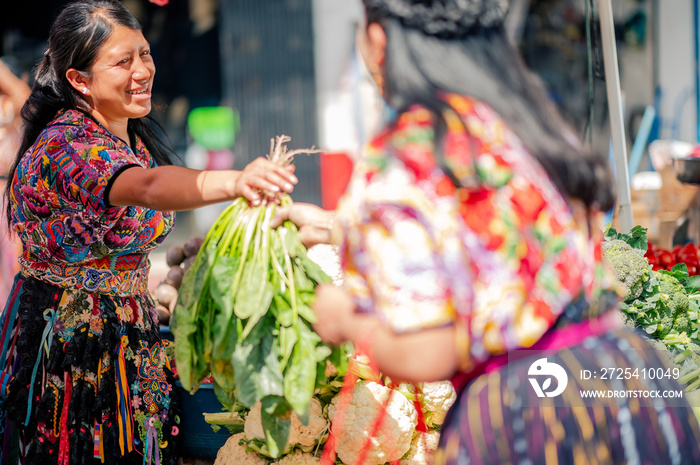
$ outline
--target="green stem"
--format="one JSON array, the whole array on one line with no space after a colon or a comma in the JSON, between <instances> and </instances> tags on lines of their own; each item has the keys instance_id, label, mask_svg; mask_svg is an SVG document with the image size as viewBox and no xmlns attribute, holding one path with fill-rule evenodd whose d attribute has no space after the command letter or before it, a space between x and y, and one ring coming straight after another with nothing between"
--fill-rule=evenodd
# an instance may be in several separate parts
<instances>
[{"instance_id":1,"label":"green stem","mask_svg":"<svg viewBox=\"0 0 700 465\"><path fill-rule=\"evenodd\" d=\"M685 389L687 391L691 391L700 386L700 379L697 380L691 384L687 385ZM699 370L696 374L696 376L700 374L700 372Z\"/></svg>"},{"instance_id":2,"label":"green stem","mask_svg":"<svg viewBox=\"0 0 700 465\"><path fill-rule=\"evenodd\" d=\"M285 238L280 234L281 243L284 253L284 258L287 271L288 282L290 290L290 306L292 310L293 321L296 321L298 317L298 312L296 302L296 292L294 283L293 270L290 257L286 245Z\"/></svg>"},{"instance_id":3,"label":"green stem","mask_svg":"<svg viewBox=\"0 0 700 465\"><path fill-rule=\"evenodd\" d=\"M690 349L686 349L685 351L679 354L674 358L674 362L675 364L679 364L685 360L686 358L692 354L692 352Z\"/></svg>"},{"instance_id":4,"label":"green stem","mask_svg":"<svg viewBox=\"0 0 700 465\"><path fill-rule=\"evenodd\" d=\"M242 273L246 262L253 234L254 234L258 218L260 215L261 210L253 210L246 226L246 230L244 238L243 249L241 255L241 260L233 284L232 295L236 295L239 284L241 280Z\"/></svg>"},{"instance_id":5,"label":"green stem","mask_svg":"<svg viewBox=\"0 0 700 465\"><path fill-rule=\"evenodd\" d=\"M690 381L699 376L700 376L700 368L697 369L692 371L679 378L679 383L684 385L688 383Z\"/></svg>"}]
</instances>

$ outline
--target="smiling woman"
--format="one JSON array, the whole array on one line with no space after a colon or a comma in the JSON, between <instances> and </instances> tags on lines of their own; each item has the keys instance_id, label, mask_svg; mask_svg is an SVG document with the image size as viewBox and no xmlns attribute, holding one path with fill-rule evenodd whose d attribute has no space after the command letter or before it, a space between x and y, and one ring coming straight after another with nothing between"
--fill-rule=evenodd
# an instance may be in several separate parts
<instances>
[{"instance_id":1,"label":"smiling woman","mask_svg":"<svg viewBox=\"0 0 700 465\"><path fill-rule=\"evenodd\" d=\"M173 210L188 209L243 196L256 205L262 190L272 196L282 191L290 192L297 181L292 172L260 157L240 171L197 171L171 165L168 148L153 134L146 119L151 109L151 93L155 67L139 23L120 2L108 0L86 0L69 4L57 17L50 31L49 47L38 68L35 84L21 112L24 124L21 146L10 172L6 192L8 221L22 242L21 269L15 280L2 318L0 364L0 425L1 463L8 463L20 436L28 464L142 463L144 455L164 464L178 463L175 451L179 421L170 364L161 339L153 301L146 286L149 269L148 253L160 245L173 227Z\"/></svg>"},{"instance_id":2,"label":"smiling woman","mask_svg":"<svg viewBox=\"0 0 700 465\"><path fill-rule=\"evenodd\" d=\"M155 72L155 66L150 53L150 47L140 30L122 26L116 26L102 48L100 54L88 73L71 68L66 73L67 80L75 89L81 92L92 109L91 115L114 135L129 143L127 126L129 119L140 118L149 114L151 109L151 89Z\"/></svg>"}]
</instances>

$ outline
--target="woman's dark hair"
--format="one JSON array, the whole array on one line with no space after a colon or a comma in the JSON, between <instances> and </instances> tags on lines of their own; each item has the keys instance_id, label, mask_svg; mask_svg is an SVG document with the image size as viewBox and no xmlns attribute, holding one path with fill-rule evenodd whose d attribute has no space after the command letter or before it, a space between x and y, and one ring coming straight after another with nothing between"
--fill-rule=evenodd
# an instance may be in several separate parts
<instances>
[{"instance_id":1,"label":"woman's dark hair","mask_svg":"<svg viewBox=\"0 0 700 465\"><path fill-rule=\"evenodd\" d=\"M11 195L12 180L23 155L35 142L41 132L61 109L89 110L90 106L80 93L72 87L66 77L66 70L73 68L87 75L98 56L100 49L110 36L116 26L122 26L134 30L141 31L141 25L131 13L119 1L105 0L85 0L72 3L65 7L54 21L49 32L48 49L38 67L31 93L20 113L24 123L21 144L9 174L9 179L5 191L7 222L11 223L11 208L9 200ZM169 147L153 131L151 124L159 125L149 117L128 120L128 129L140 137L157 163L161 165L172 164Z\"/></svg>"},{"instance_id":2,"label":"woman's dark hair","mask_svg":"<svg viewBox=\"0 0 700 465\"><path fill-rule=\"evenodd\" d=\"M502 25L506 2L499 0L363 0L368 24L379 23L388 35L384 71L384 95L390 105L401 112L414 104L421 104L434 111L440 120L445 105L438 94L444 92L470 96L492 107L519 138L527 149L541 164L561 192L584 202L587 206L607 210L613 206L615 197L610 166L606 157L584 150L547 96L538 79L526 67L517 51L508 40Z\"/></svg>"}]
</instances>

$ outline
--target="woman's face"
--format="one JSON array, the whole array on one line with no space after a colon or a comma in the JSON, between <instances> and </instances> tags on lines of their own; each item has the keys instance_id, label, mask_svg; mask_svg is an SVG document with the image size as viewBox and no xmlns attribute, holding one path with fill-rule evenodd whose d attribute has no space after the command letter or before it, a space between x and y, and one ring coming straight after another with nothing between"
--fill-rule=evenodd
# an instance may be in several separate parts
<instances>
[{"instance_id":1,"label":"woman's face","mask_svg":"<svg viewBox=\"0 0 700 465\"><path fill-rule=\"evenodd\" d=\"M123 122L123 120L146 116L151 111L151 91L156 67L150 54L150 46L140 31L116 25L111 35L101 48L83 88L77 87L78 91L83 93L90 104L93 114L109 126L109 122Z\"/></svg>"}]
</instances>

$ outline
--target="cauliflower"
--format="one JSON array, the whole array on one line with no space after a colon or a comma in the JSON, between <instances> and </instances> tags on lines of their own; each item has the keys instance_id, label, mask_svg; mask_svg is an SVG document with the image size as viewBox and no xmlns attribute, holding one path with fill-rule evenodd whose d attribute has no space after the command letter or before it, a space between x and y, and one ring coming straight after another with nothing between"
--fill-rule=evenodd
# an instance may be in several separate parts
<instances>
[{"instance_id":1,"label":"cauliflower","mask_svg":"<svg viewBox=\"0 0 700 465\"><path fill-rule=\"evenodd\" d=\"M601 249L604 258L607 263L611 265L617 279L622 286L625 292L623 298L626 301L631 301L639 297L643 291L644 283L649 280L650 272L650 267L648 262L644 256L644 250L634 248L621 239L616 239L602 242Z\"/></svg>"},{"instance_id":2,"label":"cauliflower","mask_svg":"<svg viewBox=\"0 0 700 465\"><path fill-rule=\"evenodd\" d=\"M403 395L375 382L361 381L355 385L350 403L347 408L338 440L337 456L345 464L354 465L369 439L369 449L363 463L377 465L401 459L409 449L417 423L417 412L409 400ZM370 431L380 413L380 408L389 399L386 414L379 428L372 437ZM331 402L328 409L330 419L332 422L338 412L338 404L340 397L336 395Z\"/></svg>"},{"instance_id":3,"label":"cauliflower","mask_svg":"<svg viewBox=\"0 0 700 465\"><path fill-rule=\"evenodd\" d=\"M307 254L308 258L317 264L328 276L332 278L333 283L337 286L342 286L343 282L343 273L339 256L338 247L330 244L317 244L307 249Z\"/></svg>"},{"instance_id":4,"label":"cauliflower","mask_svg":"<svg viewBox=\"0 0 700 465\"><path fill-rule=\"evenodd\" d=\"M324 375L328 378L339 375L338 374L338 370L336 366L329 360L326 360L326 366L324 370Z\"/></svg>"},{"instance_id":5,"label":"cauliflower","mask_svg":"<svg viewBox=\"0 0 700 465\"><path fill-rule=\"evenodd\" d=\"M304 426L296 413L291 412L291 421L289 437L287 441L287 450L296 445L304 447L312 447L317 441L328 426L327 420L323 417L322 408L319 400L315 398L311 398L309 405L309 417L308 424ZM259 401L253 406L249 412L244 425L244 431L246 439L265 439L262 423L261 409L262 405Z\"/></svg>"},{"instance_id":6,"label":"cauliflower","mask_svg":"<svg viewBox=\"0 0 700 465\"><path fill-rule=\"evenodd\" d=\"M253 452L246 453L246 446L238 444L244 437L244 433L239 433L230 437L223 446L218 451L214 465L267 465L268 462Z\"/></svg>"},{"instance_id":7,"label":"cauliflower","mask_svg":"<svg viewBox=\"0 0 700 465\"><path fill-rule=\"evenodd\" d=\"M416 434L411 444L409 452L405 457L400 460L400 465L430 465L432 462L432 456L434 452L438 448L440 435L439 431L434 430L428 432Z\"/></svg>"},{"instance_id":8,"label":"cauliflower","mask_svg":"<svg viewBox=\"0 0 700 465\"><path fill-rule=\"evenodd\" d=\"M320 459L312 454L304 452L297 450L295 450L293 454L289 454L280 459L278 462L274 462L273 465L320 465Z\"/></svg>"},{"instance_id":9,"label":"cauliflower","mask_svg":"<svg viewBox=\"0 0 700 465\"><path fill-rule=\"evenodd\" d=\"M442 425L449 409L454 403L456 399L456 391L450 381L441 381L437 382L423 383L421 387L421 404L423 412L425 415L425 423L430 427Z\"/></svg>"}]
</instances>

